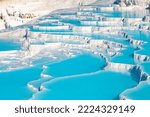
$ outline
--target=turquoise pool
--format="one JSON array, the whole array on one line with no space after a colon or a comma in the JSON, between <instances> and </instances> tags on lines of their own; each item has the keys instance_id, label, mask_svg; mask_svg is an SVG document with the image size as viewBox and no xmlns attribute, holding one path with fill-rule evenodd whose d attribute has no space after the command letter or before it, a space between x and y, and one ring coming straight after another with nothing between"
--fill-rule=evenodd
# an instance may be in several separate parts
<instances>
[{"instance_id":1,"label":"turquoise pool","mask_svg":"<svg viewBox=\"0 0 150 117\"><path fill-rule=\"evenodd\" d=\"M80 55L71 59L66 60L61 62L55 63L57 64L48 65L48 68L44 70L43 74L46 74L54 77L58 77L69 76L78 74L91 73L99 70L104 68L106 64L104 59L103 58L99 56L99 57L97 56L85 54L86 55Z\"/></svg>"},{"instance_id":2,"label":"turquoise pool","mask_svg":"<svg viewBox=\"0 0 150 117\"><path fill-rule=\"evenodd\" d=\"M21 48L21 46L19 42L9 39L0 39L0 51L4 51L13 50L20 50Z\"/></svg>"},{"instance_id":3,"label":"turquoise pool","mask_svg":"<svg viewBox=\"0 0 150 117\"><path fill-rule=\"evenodd\" d=\"M33 68L28 68L17 70L12 71L10 72L6 72L0 73L0 92L1 92L0 96L0 100L26 100L30 98L34 93L34 92L27 87L27 83L33 80L39 79L40 77L41 71L42 73L42 68L41 68L31 67Z\"/></svg>"},{"instance_id":4,"label":"turquoise pool","mask_svg":"<svg viewBox=\"0 0 150 117\"><path fill-rule=\"evenodd\" d=\"M136 86L137 83L134 81L130 75L114 72L103 71L99 71L94 73L80 76L74 76L70 77L60 78L55 79L43 84L44 90L39 93L35 94L32 99L53 100L96 100L114 100L119 99L119 94L125 90L125 89L130 88Z\"/></svg>"},{"instance_id":5,"label":"turquoise pool","mask_svg":"<svg viewBox=\"0 0 150 117\"><path fill-rule=\"evenodd\" d=\"M150 89L150 82L148 81L144 81L140 83L137 87L129 89L130 90L127 90L120 95L124 97L125 97L130 100L130 99L133 100L150 100L150 93L149 95Z\"/></svg>"},{"instance_id":6,"label":"turquoise pool","mask_svg":"<svg viewBox=\"0 0 150 117\"><path fill-rule=\"evenodd\" d=\"M29 41L31 41L30 46L30 51L22 51L20 43L15 40L9 39L0 39L0 100L25 100L29 99L38 100L119 100L122 95L131 99L150 99L149 93L150 89L149 82L145 81L139 84L141 73L145 72L149 74L149 62L147 58L150 57L150 40L149 42L150 35L149 31L144 31L138 30L138 21L129 25L127 27L123 25L122 18L143 18L144 15L150 14L148 10L117 11L117 10L112 11L102 10L82 10L78 9L70 12L53 13L38 19L36 24L27 25L25 27L29 28ZM126 32L131 38L126 38L122 36L127 36L122 32ZM136 63L136 59L141 60L140 64ZM4 72L2 71L7 67L9 69ZM110 63L115 66L108 66ZM135 54L140 54L136 58ZM93 6L97 8L101 6ZM113 22L116 18L117 22ZM113 69L117 68L117 72ZM128 66L131 67L129 71ZM31 34L31 36L30 32L35 32ZM36 32L38 36L36 38ZM37 40L39 36L40 40ZM22 38L20 37L20 42ZM140 43L142 41L145 43Z\"/></svg>"}]
</instances>

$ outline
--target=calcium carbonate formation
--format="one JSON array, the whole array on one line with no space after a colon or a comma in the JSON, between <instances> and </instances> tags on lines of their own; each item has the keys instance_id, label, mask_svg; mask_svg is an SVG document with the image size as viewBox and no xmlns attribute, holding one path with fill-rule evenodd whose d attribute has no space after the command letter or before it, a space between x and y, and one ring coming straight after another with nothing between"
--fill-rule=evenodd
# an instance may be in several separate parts
<instances>
[{"instance_id":1,"label":"calcium carbonate formation","mask_svg":"<svg viewBox=\"0 0 150 117\"><path fill-rule=\"evenodd\" d=\"M0 32L0 37L4 38L14 38L21 43L21 49L13 51L0 51L2 68L0 68L0 72L9 72L14 69L29 68L32 66L31 71L37 70L38 76L36 79L33 75L32 80L26 79L28 83L24 86L35 92L25 97L21 97L19 98L36 99L128 99L150 99L149 90L150 92L150 74L148 67L150 63L150 48L149 50L150 42L149 38L150 36L150 15L149 17L150 12L146 9L149 5L149 0L117 0L114 4L108 5L109 3L113 3L114 1L110 0L106 6L104 1L96 1L95 3L88 5L84 5L84 1L80 1L78 8L70 9L57 10L47 15L41 17L25 25L14 27L8 22L7 18L0 14L0 19L4 20L7 29ZM6 14L10 16L18 16L22 18L30 18L35 16L31 13L22 15L8 9ZM147 95L140 96L145 93Z\"/></svg>"}]
</instances>

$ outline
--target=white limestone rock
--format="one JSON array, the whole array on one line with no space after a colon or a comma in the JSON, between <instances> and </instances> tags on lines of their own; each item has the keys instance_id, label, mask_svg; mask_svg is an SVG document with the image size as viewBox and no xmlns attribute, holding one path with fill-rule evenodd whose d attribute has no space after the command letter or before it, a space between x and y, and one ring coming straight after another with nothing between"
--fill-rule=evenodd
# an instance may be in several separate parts
<instances>
[{"instance_id":1,"label":"white limestone rock","mask_svg":"<svg viewBox=\"0 0 150 117\"><path fill-rule=\"evenodd\" d=\"M119 63L108 62L107 65L106 69L108 70L115 71L128 72L132 69L133 69L134 65L129 64Z\"/></svg>"},{"instance_id":2,"label":"white limestone rock","mask_svg":"<svg viewBox=\"0 0 150 117\"><path fill-rule=\"evenodd\" d=\"M136 5L148 7L150 3L150 0L116 0L115 3L115 4L119 4L121 6L127 6Z\"/></svg>"}]
</instances>

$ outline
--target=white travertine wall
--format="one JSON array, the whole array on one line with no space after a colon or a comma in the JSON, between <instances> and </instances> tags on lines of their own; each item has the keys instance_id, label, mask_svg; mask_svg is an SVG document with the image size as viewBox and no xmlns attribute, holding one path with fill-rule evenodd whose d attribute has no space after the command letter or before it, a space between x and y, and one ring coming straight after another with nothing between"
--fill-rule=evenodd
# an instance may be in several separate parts
<instances>
[{"instance_id":1,"label":"white travertine wall","mask_svg":"<svg viewBox=\"0 0 150 117\"><path fill-rule=\"evenodd\" d=\"M20 25L27 23L31 19L39 17L47 14L53 11L61 9L69 8L73 8L78 6L81 5L89 4L94 2L97 0L0 0L0 30L5 29L9 27L12 27ZM15 16L15 18L13 17L10 16Z\"/></svg>"}]
</instances>

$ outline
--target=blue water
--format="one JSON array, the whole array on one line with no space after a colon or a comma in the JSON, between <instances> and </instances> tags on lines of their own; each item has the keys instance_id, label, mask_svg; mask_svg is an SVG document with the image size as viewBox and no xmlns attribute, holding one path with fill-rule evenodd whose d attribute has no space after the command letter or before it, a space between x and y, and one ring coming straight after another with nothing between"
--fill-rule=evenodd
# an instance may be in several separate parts
<instances>
[{"instance_id":1,"label":"blue water","mask_svg":"<svg viewBox=\"0 0 150 117\"><path fill-rule=\"evenodd\" d=\"M47 74L54 77L58 77L69 76L79 74L89 73L97 71L104 68L105 64L106 64L104 59L100 57L97 57L93 55L88 55L84 54L86 55L81 55L74 58L63 61L55 64L49 65L47 69L42 73Z\"/></svg>"},{"instance_id":2,"label":"blue water","mask_svg":"<svg viewBox=\"0 0 150 117\"><path fill-rule=\"evenodd\" d=\"M38 64L47 66L47 68L40 68L36 66L31 68L26 68L12 71L8 72L0 72L0 93L1 91L0 99L30 99L33 95L33 99L43 99L60 100L58 99L67 100L67 99L71 100L75 99L76 100L106 100L119 99L119 95L127 89L137 86L137 83L135 79L131 74L127 73L115 72L106 70L103 68L107 65L105 60L99 55L94 55L90 53L88 49L88 54L84 54L71 58L67 59L62 57L61 60L65 59L64 61L60 61L56 63L57 60L49 60L49 57L43 56L38 59L31 58L33 66ZM79 17L75 18L71 16L77 16L77 13L73 12L67 12L50 15L44 17L39 19L39 21L48 21L44 23L34 24L40 27L44 26L45 27L62 26L65 24L76 26L83 26L100 27L97 25L82 25L80 21L98 21L95 19L98 15L102 15L108 18L141 18L145 15L149 14L149 11L144 10L132 11L93 11L81 11L84 12L91 12L93 13L91 17L90 16L84 17L84 14L80 17L84 18L79 20L80 16ZM129 41L117 34L107 34L107 35L99 33L99 34L90 33L86 34L82 34L82 32L74 32L70 29L43 30L33 29L32 26L29 26L31 32L39 32L49 34L65 35L80 36L88 37L92 40L105 40L122 44L124 46L124 50L120 50L121 55L115 56L109 59L112 62L127 64L135 65L133 53L136 52L140 54L144 54L149 55L150 51L149 44L145 44L141 46L142 50L137 51L137 49L132 47ZM141 85L139 89L132 92L132 91L127 93L127 96L131 97L134 99L149 99L149 92L150 90L148 82L146 82ZM141 40L149 43L150 33L137 30L122 30L129 34L133 39L137 40ZM15 50L21 50L19 42L5 40L0 40L0 51ZM46 89L38 93L33 92L26 84L30 84L38 89ZM149 73L149 62L141 65L146 73ZM50 78L44 79L41 74L52 76ZM32 43L38 45L44 44L39 42ZM54 43L51 40L45 43ZM117 46L112 45L115 50ZM68 43L66 42L59 41L66 44ZM76 43L70 42L72 44L80 44ZM105 26L102 23L101 27ZM71 18L67 18L68 15ZM95 18L94 13L96 16Z\"/></svg>"},{"instance_id":3,"label":"blue water","mask_svg":"<svg viewBox=\"0 0 150 117\"><path fill-rule=\"evenodd\" d=\"M145 32L147 31L143 32L145 31L135 30L128 30L124 31L126 32L135 40L140 40L148 42L150 42L149 37L150 39L150 32Z\"/></svg>"},{"instance_id":4,"label":"blue water","mask_svg":"<svg viewBox=\"0 0 150 117\"><path fill-rule=\"evenodd\" d=\"M150 74L150 62L144 62L146 63L142 63L141 65L143 69L143 71L147 73L149 76Z\"/></svg>"},{"instance_id":5,"label":"blue water","mask_svg":"<svg viewBox=\"0 0 150 117\"><path fill-rule=\"evenodd\" d=\"M144 81L140 83L136 88L128 90L123 93L122 94L122 95L127 97L128 99L137 100L150 100L150 92L149 94L150 90L150 82L148 81Z\"/></svg>"},{"instance_id":6,"label":"blue water","mask_svg":"<svg viewBox=\"0 0 150 117\"><path fill-rule=\"evenodd\" d=\"M145 11L140 10L142 11L138 10L140 11L126 11L122 12L120 11L116 11L108 13L107 12L109 18L110 17L118 17L131 18L142 18L146 15L150 13L147 9L147 11L143 10ZM104 11L104 13L105 13L105 12Z\"/></svg>"},{"instance_id":7,"label":"blue water","mask_svg":"<svg viewBox=\"0 0 150 117\"><path fill-rule=\"evenodd\" d=\"M142 55L150 56L150 47L149 49L150 45L150 42L149 42L147 43L146 43L141 46L142 48L143 49L139 50L135 52Z\"/></svg>"},{"instance_id":8,"label":"blue water","mask_svg":"<svg viewBox=\"0 0 150 117\"><path fill-rule=\"evenodd\" d=\"M81 25L79 20L69 19L64 19L60 21L62 22L72 24L79 26Z\"/></svg>"},{"instance_id":9,"label":"blue water","mask_svg":"<svg viewBox=\"0 0 150 117\"><path fill-rule=\"evenodd\" d=\"M119 43L125 45L129 45L129 43L125 38L121 38L120 36L113 34L115 35L111 34L107 35L101 34L90 34L92 35L87 35L87 37L90 37L94 40L105 40L114 42Z\"/></svg>"},{"instance_id":10,"label":"blue water","mask_svg":"<svg viewBox=\"0 0 150 117\"><path fill-rule=\"evenodd\" d=\"M10 40L6 39L0 39L0 51L4 51L13 50L20 50L21 46L19 45L21 44L13 40L8 39Z\"/></svg>"},{"instance_id":11,"label":"blue water","mask_svg":"<svg viewBox=\"0 0 150 117\"><path fill-rule=\"evenodd\" d=\"M50 75L54 78L53 79L48 81L48 82L42 84L42 87L46 88L47 90L42 91L39 93L35 94L33 99L46 99L44 100L51 99L49 100L60 99L65 100L70 99L68 100L76 99L76 100L80 99L80 100L84 99L89 100L87 99L93 100L91 99L100 100L104 100L102 99L108 100L115 99L119 99L119 94L123 91L128 88L134 87L137 83L130 75L131 74L124 74L116 72L107 71L103 71L102 67L103 68L105 64L105 61L101 58L91 55L80 55L80 56L57 63L48 66L48 70L47 68L43 73ZM36 87L39 85L39 81L34 81L36 82L31 83Z\"/></svg>"},{"instance_id":12,"label":"blue water","mask_svg":"<svg viewBox=\"0 0 150 117\"><path fill-rule=\"evenodd\" d=\"M134 52L136 49L132 47L128 46L130 47L127 47L126 49L119 51L123 54L121 55L116 56L111 59L111 62L119 63L128 64L135 65L134 57L133 56Z\"/></svg>"},{"instance_id":13,"label":"blue water","mask_svg":"<svg viewBox=\"0 0 150 117\"><path fill-rule=\"evenodd\" d=\"M134 59L132 56L120 55L121 56L117 56L112 59L111 62L117 63L128 64L134 65L135 64Z\"/></svg>"},{"instance_id":14,"label":"blue water","mask_svg":"<svg viewBox=\"0 0 150 117\"><path fill-rule=\"evenodd\" d=\"M49 27L56 26L60 26L56 23L41 23L36 25L41 26L48 27L51 26Z\"/></svg>"},{"instance_id":15,"label":"blue water","mask_svg":"<svg viewBox=\"0 0 150 117\"><path fill-rule=\"evenodd\" d=\"M81 76L75 76L64 78L60 78L52 80L42 85L48 90L45 90L35 95L33 99L52 100L76 100L106 100L119 99L119 94L123 91L128 88L134 87L136 84L136 83L132 78L130 75L112 72L104 71L99 71L99 72L91 74L89 74Z\"/></svg>"},{"instance_id":16,"label":"blue water","mask_svg":"<svg viewBox=\"0 0 150 117\"><path fill-rule=\"evenodd\" d=\"M142 50L140 50L135 53L137 53L141 55L143 55L150 56L150 49L148 48L149 49L145 48Z\"/></svg>"},{"instance_id":17,"label":"blue water","mask_svg":"<svg viewBox=\"0 0 150 117\"><path fill-rule=\"evenodd\" d=\"M34 92L27 87L27 83L29 82L40 78L40 74L42 71L42 69L41 68L37 68L33 67L34 68L28 68L17 70L12 71L10 72L6 72L0 73L0 92L1 92L0 96L0 100L24 100L28 99L32 96Z\"/></svg>"}]
</instances>

